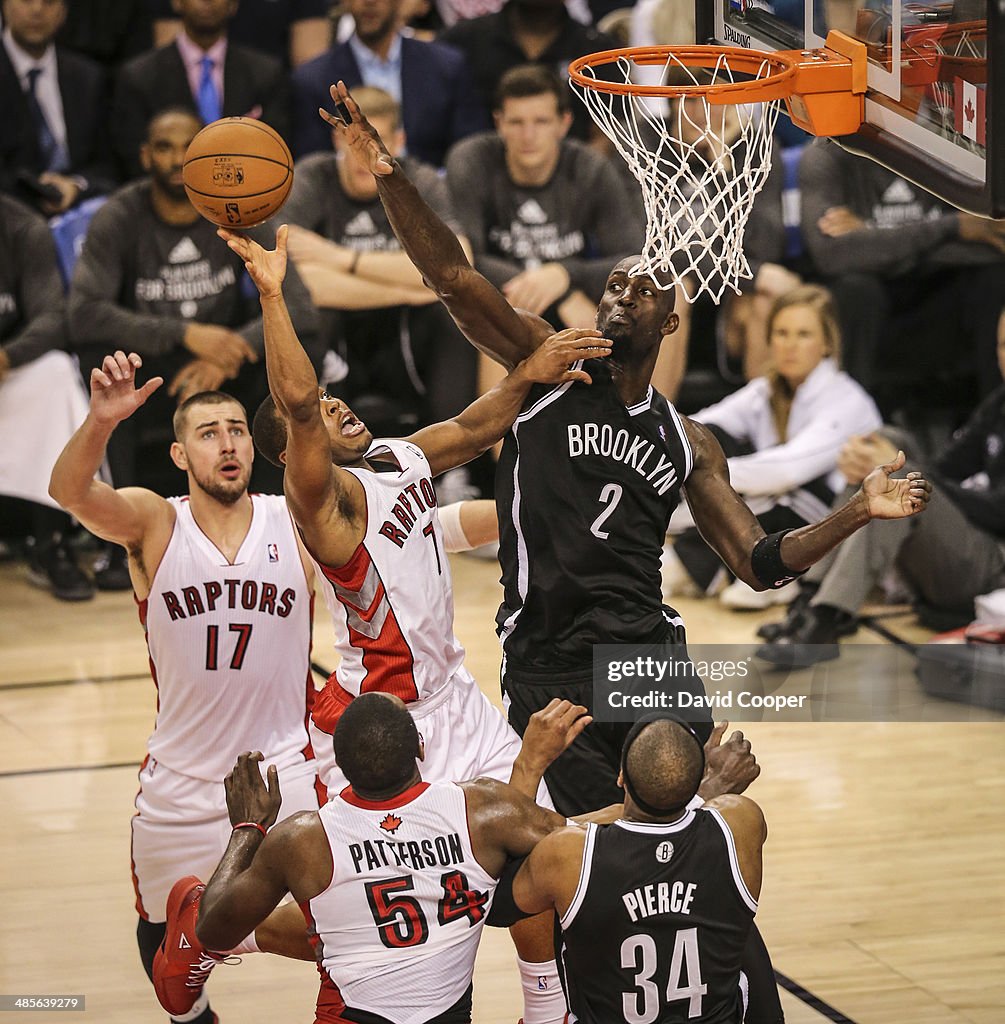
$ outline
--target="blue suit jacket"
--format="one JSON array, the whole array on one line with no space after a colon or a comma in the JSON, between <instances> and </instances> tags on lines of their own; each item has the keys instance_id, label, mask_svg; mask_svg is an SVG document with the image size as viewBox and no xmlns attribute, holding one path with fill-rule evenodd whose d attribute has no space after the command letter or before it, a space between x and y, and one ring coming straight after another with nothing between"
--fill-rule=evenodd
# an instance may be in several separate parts
<instances>
[{"instance_id":1,"label":"blue suit jacket","mask_svg":"<svg viewBox=\"0 0 1005 1024\"><path fill-rule=\"evenodd\" d=\"M401 53L402 75L402 118L408 154L436 167L443 166L448 149L463 137L490 127L475 93L465 57L456 49L440 42L425 42L403 36ZM328 87L342 79L349 88L363 84L360 71L349 44L343 42L293 71L293 152L298 159L312 152L331 150L331 131L317 113L318 107L333 108Z\"/></svg>"}]
</instances>

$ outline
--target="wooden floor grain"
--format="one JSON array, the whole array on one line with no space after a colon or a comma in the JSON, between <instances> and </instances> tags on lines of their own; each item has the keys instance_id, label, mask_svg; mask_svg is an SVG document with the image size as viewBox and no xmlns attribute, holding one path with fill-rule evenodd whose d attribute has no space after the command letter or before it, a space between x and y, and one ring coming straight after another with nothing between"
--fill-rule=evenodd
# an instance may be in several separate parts
<instances>
[{"instance_id":1,"label":"wooden floor grain","mask_svg":"<svg viewBox=\"0 0 1005 1024\"><path fill-rule=\"evenodd\" d=\"M1003 878L1005 827L1005 733L999 716L928 702L921 723L757 722L746 726L764 770L751 793L764 807L770 830L759 921L778 970L859 1024L1000 1024L1005 1018L1005 886ZM83 993L89 1009L79 1018L106 1024L164 1021L139 966L129 868L129 821L136 789L136 772L153 719L155 700L132 596L106 593L83 605L65 605L26 585L16 564L0 566L0 803L7 817L0 835L0 993ZM317 978L311 966L261 955L216 971L209 990L222 1022L310 1022ZM488 694L497 700L498 649L492 626L498 591L495 564L466 557L454 559L458 634L469 650L469 667ZM513 1024L521 1014L518 984L507 934L489 931L478 958L475 1019L486 1024ZM749 642L764 613L737 615L708 602L681 602L691 642ZM314 650L316 661L332 666L331 630L320 602ZM825 1018L800 1000L784 995L790 1024L820 1024ZM884 690L883 700L920 700L914 680L906 675ZM53 1020L52 1014L13 1012L0 1022ZM797 692L804 681L794 676L779 692ZM903 616L897 628L923 637ZM868 652L847 648L845 665ZM850 643L876 639L861 631Z\"/></svg>"}]
</instances>

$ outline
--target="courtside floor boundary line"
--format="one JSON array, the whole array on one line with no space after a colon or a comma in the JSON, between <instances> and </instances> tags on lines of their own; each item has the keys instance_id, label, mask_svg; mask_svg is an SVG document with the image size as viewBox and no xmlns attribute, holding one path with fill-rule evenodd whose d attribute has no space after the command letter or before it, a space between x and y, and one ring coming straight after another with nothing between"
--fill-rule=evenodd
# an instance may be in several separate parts
<instances>
[{"instance_id":1,"label":"courtside floor boundary line","mask_svg":"<svg viewBox=\"0 0 1005 1024\"><path fill-rule=\"evenodd\" d=\"M129 681L137 679L150 681L149 671L138 671L119 675L87 676L50 680L28 681L17 681L5 684L0 684L0 693L22 690L65 686L102 684ZM316 674L327 680L331 673L316 663L312 661L311 668Z\"/></svg>"},{"instance_id":2,"label":"courtside floor boundary line","mask_svg":"<svg viewBox=\"0 0 1005 1024\"><path fill-rule=\"evenodd\" d=\"M815 995L803 986L788 977L776 969L775 974L776 982L785 990L824 1017L833 1024L857 1024L853 1020Z\"/></svg>"}]
</instances>

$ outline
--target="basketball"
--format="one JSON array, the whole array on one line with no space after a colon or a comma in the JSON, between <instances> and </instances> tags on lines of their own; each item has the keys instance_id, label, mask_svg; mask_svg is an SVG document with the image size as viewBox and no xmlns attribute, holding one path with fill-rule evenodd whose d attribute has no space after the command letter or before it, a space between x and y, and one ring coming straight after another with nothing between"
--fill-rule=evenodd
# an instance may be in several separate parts
<instances>
[{"instance_id":1,"label":"basketball","mask_svg":"<svg viewBox=\"0 0 1005 1024\"><path fill-rule=\"evenodd\" d=\"M260 224L279 211L289 194L293 179L293 161L290 151L282 137L266 123L247 117L228 117L213 122L202 129L188 146L183 167L183 181L189 199L201 215L211 222L222 227L242 229Z\"/></svg>"}]
</instances>

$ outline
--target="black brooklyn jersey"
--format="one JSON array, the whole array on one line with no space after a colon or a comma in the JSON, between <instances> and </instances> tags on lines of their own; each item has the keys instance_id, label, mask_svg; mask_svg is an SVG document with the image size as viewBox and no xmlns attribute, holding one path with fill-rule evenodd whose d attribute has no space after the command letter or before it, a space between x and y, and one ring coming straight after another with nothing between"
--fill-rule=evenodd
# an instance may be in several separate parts
<instances>
[{"instance_id":1,"label":"black brooklyn jersey","mask_svg":"<svg viewBox=\"0 0 1005 1024\"><path fill-rule=\"evenodd\" d=\"M498 467L496 495L500 518L500 556L504 597L496 619L509 669L591 669L594 643L651 643L667 628L662 609L660 559L669 519L680 500L680 489L692 467L692 454L679 413L653 388L637 406L624 407L604 362L595 359L585 364L594 384L535 385L506 439Z\"/></svg>"},{"instance_id":2,"label":"black brooklyn jersey","mask_svg":"<svg viewBox=\"0 0 1005 1024\"><path fill-rule=\"evenodd\" d=\"M677 823L663 824L622 821L606 826L590 825L584 853L584 865L575 897L561 920L559 964L570 1008L569 1024L685 1024L696 1020L706 1024L740 1024L744 1010L740 984L741 957L757 906L739 873L732 833L717 811L689 811Z\"/></svg>"}]
</instances>

